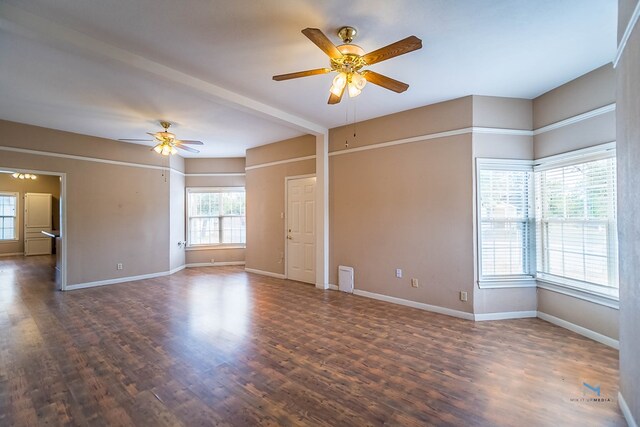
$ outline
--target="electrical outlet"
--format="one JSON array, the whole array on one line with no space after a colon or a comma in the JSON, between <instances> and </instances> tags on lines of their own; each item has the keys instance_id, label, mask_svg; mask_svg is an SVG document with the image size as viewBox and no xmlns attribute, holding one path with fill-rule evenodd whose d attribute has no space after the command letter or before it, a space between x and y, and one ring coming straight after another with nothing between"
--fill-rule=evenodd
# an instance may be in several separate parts
<instances>
[{"instance_id":1,"label":"electrical outlet","mask_svg":"<svg viewBox=\"0 0 640 427\"><path fill-rule=\"evenodd\" d=\"M460 291L460 300L463 301L467 301L468 299L468 295L466 291Z\"/></svg>"},{"instance_id":2,"label":"electrical outlet","mask_svg":"<svg viewBox=\"0 0 640 427\"><path fill-rule=\"evenodd\" d=\"M413 288L417 288L419 287L418 280L417 278L412 278L411 281L411 285Z\"/></svg>"},{"instance_id":3,"label":"electrical outlet","mask_svg":"<svg viewBox=\"0 0 640 427\"><path fill-rule=\"evenodd\" d=\"M402 278L402 270L398 268L397 270L396 268L395 274L396 278Z\"/></svg>"},{"instance_id":4,"label":"electrical outlet","mask_svg":"<svg viewBox=\"0 0 640 427\"><path fill-rule=\"evenodd\" d=\"M118 263L117 266L117 270L123 270L123 265L122 263Z\"/></svg>"}]
</instances>

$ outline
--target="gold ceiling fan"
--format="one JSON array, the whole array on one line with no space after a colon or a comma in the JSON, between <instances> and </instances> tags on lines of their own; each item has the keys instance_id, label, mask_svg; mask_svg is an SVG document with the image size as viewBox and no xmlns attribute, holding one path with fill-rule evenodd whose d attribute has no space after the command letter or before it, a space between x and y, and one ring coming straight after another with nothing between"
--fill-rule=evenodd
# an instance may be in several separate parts
<instances>
[{"instance_id":1,"label":"gold ceiling fan","mask_svg":"<svg viewBox=\"0 0 640 427\"><path fill-rule=\"evenodd\" d=\"M193 153L199 153L199 151L186 145L204 145L203 142L194 140L177 140L175 134L168 131L168 130L172 123L165 121L160 121L160 124L165 130L154 133L146 132L149 135L155 138L151 140L147 139L119 139L119 141L134 142L154 142L158 143L152 148L153 151L166 156L178 153L177 149L181 149Z\"/></svg>"},{"instance_id":2,"label":"gold ceiling fan","mask_svg":"<svg viewBox=\"0 0 640 427\"><path fill-rule=\"evenodd\" d=\"M410 85L369 70L362 70L362 68L422 48L422 41L415 36L411 36L366 54L360 46L351 43L357 32L353 27L346 26L339 29L338 34L344 44L335 46L323 32L316 28L306 28L301 32L330 57L330 68L321 68L273 76L273 80L280 81L309 76L329 73L334 71L338 73L334 79L330 91L329 104L336 104L340 102L346 88L351 98L359 95L367 82L369 82L398 93L406 91Z\"/></svg>"}]
</instances>

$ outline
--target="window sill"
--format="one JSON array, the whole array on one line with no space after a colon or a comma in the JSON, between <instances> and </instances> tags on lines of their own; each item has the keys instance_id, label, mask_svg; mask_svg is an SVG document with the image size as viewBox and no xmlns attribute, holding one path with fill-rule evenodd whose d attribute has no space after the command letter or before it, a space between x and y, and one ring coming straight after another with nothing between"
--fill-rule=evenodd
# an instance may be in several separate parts
<instances>
[{"instance_id":1,"label":"window sill","mask_svg":"<svg viewBox=\"0 0 640 427\"><path fill-rule=\"evenodd\" d=\"M548 290L597 304L616 309L619 309L619 298L613 294L609 295L575 287L569 284L544 278L536 278L539 288Z\"/></svg>"},{"instance_id":2,"label":"window sill","mask_svg":"<svg viewBox=\"0 0 640 427\"><path fill-rule=\"evenodd\" d=\"M537 285L536 280L532 277L515 277L513 278L504 278L482 279L478 281L478 287L481 289L489 289L512 288L523 288L536 287Z\"/></svg>"},{"instance_id":3,"label":"window sill","mask_svg":"<svg viewBox=\"0 0 640 427\"><path fill-rule=\"evenodd\" d=\"M21 240L17 239L2 239L4 240L0 240L0 244L1 244L5 243L3 244L17 243Z\"/></svg>"},{"instance_id":4,"label":"window sill","mask_svg":"<svg viewBox=\"0 0 640 427\"><path fill-rule=\"evenodd\" d=\"M188 251L196 251L213 250L217 250L240 249L246 249L246 247L247 246L238 244L239 245L235 245L231 244L233 245L226 245L204 246L187 246L185 250Z\"/></svg>"}]
</instances>

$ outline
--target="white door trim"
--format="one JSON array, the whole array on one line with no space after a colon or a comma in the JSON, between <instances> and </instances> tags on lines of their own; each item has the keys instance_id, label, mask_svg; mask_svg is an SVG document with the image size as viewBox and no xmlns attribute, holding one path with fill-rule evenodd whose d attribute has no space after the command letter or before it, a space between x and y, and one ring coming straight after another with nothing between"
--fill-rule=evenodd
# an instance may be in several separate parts
<instances>
[{"instance_id":1,"label":"white door trim","mask_svg":"<svg viewBox=\"0 0 640 427\"><path fill-rule=\"evenodd\" d=\"M67 290L67 248L68 244L67 233L67 174L63 172L57 172L29 169L19 168L0 166L0 170L7 171L25 173L29 173L39 175L57 176L61 178L60 187L60 235L62 242L62 248L61 261L62 265L61 274L61 285L60 290L63 291Z\"/></svg>"},{"instance_id":2,"label":"white door trim","mask_svg":"<svg viewBox=\"0 0 640 427\"><path fill-rule=\"evenodd\" d=\"M290 180L303 179L308 178L312 178L316 177L316 174L305 174L303 175L285 176L284 181L284 197L283 224L284 258L283 262L284 270L284 278L288 280L288 244L287 240L288 208L288 184Z\"/></svg>"}]
</instances>

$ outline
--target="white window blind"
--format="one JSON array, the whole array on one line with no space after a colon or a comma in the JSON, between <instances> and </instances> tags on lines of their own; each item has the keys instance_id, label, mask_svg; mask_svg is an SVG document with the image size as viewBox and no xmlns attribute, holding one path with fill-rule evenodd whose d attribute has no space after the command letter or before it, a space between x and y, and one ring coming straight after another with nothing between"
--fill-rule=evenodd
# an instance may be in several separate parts
<instances>
[{"instance_id":1,"label":"white window blind","mask_svg":"<svg viewBox=\"0 0 640 427\"><path fill-rule=\"evenodd\" d=\"M542 164L536 168L535 177L537 236L537 276L540 278L594 292L617 296L618 279L617 260L616 166L615 151L604 152L566 161L557 166Z\"/></svg>"},{"instance_id":2,"label":"white window blind","mask_svg":"<svg viewBox=\"0 0 640 427\"><path fill-rule=\"evenodd\" d=\"M0 240L18 240L17 227L17 201L18 197L17 193L4 193L0 192Z\"/></svg>"},{"instance_id":3,"label":"white window blind","mask_svg":"<svg viewBox=\"0 0 640 427\"><path fill-rule=\"evenodd\" d=\"M531 219L531 167L525 168L512 165L510 171L507 166L497 167L478 163L479 218L479 232L480 278L486 280L503 278L532 277L530 249Z\"/></svg>"},{"instance_id":4,"label":"white window blind","mask_svg":"<svg viewBox=\"0 0 640 427\"><path fill-rule=\"evenodd\" d=\"M188 246L205 246L225 244L244 244L246 240L245 195L244 188L187 188Z\"/></svg>"}]
</instances>

